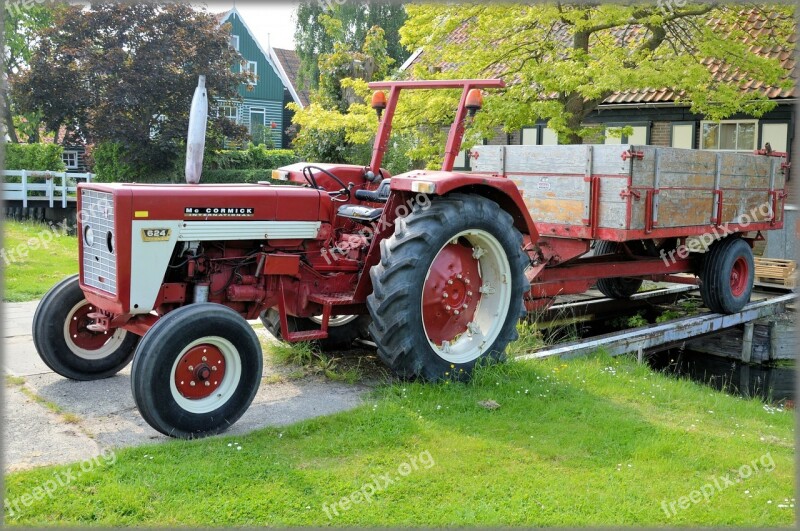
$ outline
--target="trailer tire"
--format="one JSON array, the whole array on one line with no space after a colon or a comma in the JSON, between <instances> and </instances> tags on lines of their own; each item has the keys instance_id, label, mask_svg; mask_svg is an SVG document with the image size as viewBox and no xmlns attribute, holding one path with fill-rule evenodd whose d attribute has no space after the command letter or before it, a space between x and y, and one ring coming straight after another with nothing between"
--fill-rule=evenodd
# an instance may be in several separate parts
<instances>
[{"instance_id":1,"label":"trailer tire","mask_svg":"<svg viewBox=\"0 0 800 531\"><path fill-rule=\"evenodd\" d=\"M323 352L343 350L349 349L355 340L369 338L368 328L370 320L369 315L348 315L346 316L332 316L329 322L328 337L324 339L315 341ZM273 307L260 313L260 319L265 328L279 341L283 341L281 332L280 317L278 310ZM301 318L293 316L287 316L288 324L290 332L298 331L319 330L322 324L313 318Z\"/></svg>"},{"instance_id":2,"label":"trailer tire","mask_svg":"<svg viewBox=\"0 0 800 531\"><path fill-rule=\"evenodd\" d=\"M478 362L502 361L506 346L518 337L516 323L525 314L523 295L529 288L524 271L529 262L522 248L522 236L514 225L513 218L493 201L477 195L453 194L434 198L427 209L417 207L406 217L397 219L394 234L381 242L381 260L370 271L374 292L367 297L367 305L372 318L370 332L383 362L402 378L420 377L432 381L444 379L467 379Z\"/></svg>"},{"instance_id":3,"label":"trailer tire","mask_svg":"<svg viewBox=\"0 0 800 531\"><path fill-rule=\"evenodd\" d=\"M78 275L72 275L64 279L50 289L37 306L33 319L32 334L34 345L40 357L47 366L59 375L75 380L86 381L101 379L113 376L128 364L134 355L134 350L141 337L123 329L115 329L109 334L92 332L85 327L92 321L87 316L94 308L86 299L80 287Z\"/></svg>"},{"instance_id":4,"label":"trailer tire","mask_svg":"<svg viewBox=\"0 0 800 531\"><path fill-rule=\"evenodd\" d=\"M730 236L712 243L704 256L700 276L701 281L700 286L701 296L705 305L713 312L727 314L738 312L749 302L755 275L755 267L752 249L746 241L737 236Z\"/></svg>"},{"instance_id":5,"label":"trailer tire","mask_svg":"<svg viewBox=\"0 0 800 531\"><path fill-rule=\"evenodd\" d=\"M603 278L596 281L596 288L607 297L615 299L627 299L637 292L643 283L643 279L629 278ZM616 254L619 248L620 243L612 241L600 240L595 243L594 252L596 256L608 254Z\"/></svg>"},{"instance_id":6,"label":"trailer tire","mask_svg":"<svg viewBox=\"0 0 800 531\"><path fill-rule=\"evenodd\" d=\"M208 436L224 431L241 417L251 404L258 390L262 375L262 351L257 336L245 319L232 309L216 303L197 303L178 308L165 315L146 333L136 351L132 367L131 387L134 400L141 415L150 426L168 436L187 439Z\"/></svg>"}]
</instances>

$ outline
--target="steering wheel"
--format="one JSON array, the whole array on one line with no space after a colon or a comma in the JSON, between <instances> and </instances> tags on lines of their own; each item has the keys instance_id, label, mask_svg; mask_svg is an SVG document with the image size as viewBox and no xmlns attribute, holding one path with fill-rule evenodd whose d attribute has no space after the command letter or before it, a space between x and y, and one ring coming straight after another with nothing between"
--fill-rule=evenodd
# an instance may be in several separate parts
<instances>
[{"instance_id":1,"label":"steering wheel","mask_svg":"<svg viewBox=\"0 0 800 531\"><path fill-rule=\"evenodd\" d=\"M320 189L311 170L317 170L325 174L342 186L341 190L326 193L333 198L331 199L338 202L348 202L351 198L351 192L347 185L338 177L326 169L316 166L310 166L312 165L303 167L302 173L307 182L315 189ZM345 194L348 196L344 199L336 199L336 197Z\"/></svg>"}]
</instances>

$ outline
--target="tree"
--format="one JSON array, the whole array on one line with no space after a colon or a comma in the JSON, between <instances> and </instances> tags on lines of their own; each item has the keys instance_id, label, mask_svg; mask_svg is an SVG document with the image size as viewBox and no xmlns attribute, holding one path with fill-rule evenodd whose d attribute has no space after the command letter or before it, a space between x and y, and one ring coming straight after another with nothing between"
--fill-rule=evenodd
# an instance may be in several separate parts
<instances>
[{"instance_id":1,"label":"tree","mask_svg":"<svg viewBox=\"0 0 800 531\"><path fill-rule=\"evenodd\" d=\"M293 143L302 158L325 162L343 162L364 163L370 152L369 146L370 134L375 128L375 116L364 104L368 91L367 82L385 78L394 60L388 56L386 42L382 28L375 26L369 29L360 49L355 49L342 38L344 31L340 21L331 18L325 20L326 30L336 43L332 52L319 55L319 88L311 92L311 103L302 110L297 104L288 104L295 112L293 124L299 129Z\"/></svg>"},{"instance_id":2,"label":"tree","mask_svg":"<svg viewBox=\"0 0 800 531\"><path fill-rule=\"evenodd\" d=\"M53 8L46 5L33 4L24 8L12 8L6 9L4 21L4 35L5 39L4 54L3 84L6 88L10 79L18 75L26 68L31 58L32 50L36 42L38 32L52 24L53 18ZM30 112L22 117L8 90L4 90L2 94L3 120L6 126L7 133L12 142L16 143L20 141L20 136L24 136L33 142L37 142L41 117L40 113Z\"/></svg>"},{"instance_id":3,"label":"tree","mask_svg":"<svg viewBox=\"0 0 800 531\"><path fill-rule=\"evenodd\" d=\"M361 50L372 27L377 26L383 29L386 42L386 52L396 65L402 64L408 55L400 42L399 31L406 19L404 5L377 0L370 0L363 2L325 2L318 0L301 0L297 12L297 25L295 33L296 50L301 61L299 81L304 86L318 88L320 80L319 56L334 53L337 46L352 50ZM331 32L332 24L338 26L339 31Z\"/></svg>"},{"instance_id":4,"label":"tree","mask_svg":"<svg viewBox=\"0 0 800 531\"><path fill-rule=\"evenodd\" d=\"M692 111L716 120L740 112L758 117L775 106L763 92L740 90L747 81L759 81L768 86L790 87L792 82L778 60L754 53L750 48L757 46L792 48L787 39L795 32L792 6L694 4L666 1L655 4L541 4L537 5L505 4L472 5L435 3L407 6L408 20L401 30L402 42L410 51L422 46L425 50L413 71L420 78L431 77L431 71L444 70L437 77L461 78L502 76L510 85L496 97L489 98L475 125L486 136L499 124L510 132L545 118L564 143L577 143L597 132L583 122L613 92L652 88L671 88L678 96L675 100L690 103ZM713 74L718 66L732 74L723 80ZM754 24L750 15L757 15L762 19ZM453 38L454 32L464 38Z\"/></svg>"},{"instance_id":5,"label":"tree","mask_svg":"<svg viewBox=\"0 0 800 531\"><path fill-rule=\"evenodd\" d=\"M90 143L115 142L123 146L131 163L156 169L165 168L175 159L186 133L191 99L200 74L205 76L210 101L236 98L238 86L249 79L247 72L239 73L230 67L242 58L229 45L228 31L219 28L213 16L179 3L159 4L96 3L85 9L81 6L68 6L56 12L52 25L40 32L29 62L30 68L12 79L14 100L27 111L40 111L48 128L56 130L65 125L70 138ZM230 132L230 126L215 118L211 123Z\"/></svg>"}]
</instances>

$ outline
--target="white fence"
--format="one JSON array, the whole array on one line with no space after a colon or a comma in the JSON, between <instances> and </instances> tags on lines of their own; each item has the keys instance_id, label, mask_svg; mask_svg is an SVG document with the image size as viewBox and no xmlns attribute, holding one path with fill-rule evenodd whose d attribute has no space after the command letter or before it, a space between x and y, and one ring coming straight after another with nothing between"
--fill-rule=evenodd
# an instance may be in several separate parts
<instances>
[{"instance_id":1,"label":"white fence","mask_svg":"<svg viewBox=\"0 0 800 531\"><path fill-rule=\"evenodd\" d=\"M77 183L81 181L91 182L95 175L91 173L80 173L20 170L2 170L2 195L4 201L22 201L23 207L27 207L30 200L37 201L48 201L51 208L56 202L60 202L62 208L66 208L68 203L76 201Z\"/></svg>"}]
</instances>

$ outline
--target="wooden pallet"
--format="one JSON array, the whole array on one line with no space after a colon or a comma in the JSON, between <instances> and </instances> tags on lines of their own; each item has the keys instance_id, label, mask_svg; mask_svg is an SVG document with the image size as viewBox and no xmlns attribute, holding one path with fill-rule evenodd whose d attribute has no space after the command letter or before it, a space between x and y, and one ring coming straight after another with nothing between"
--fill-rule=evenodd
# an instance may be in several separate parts
<instances>
[{"instance_id":1,"label":"wooden pallet","mask_svg":"<svg viewBox=\"0 0 800 531\"><path fill-rule=\"evenodd\" d=\"M792 260L761 258L763 257L755 257L755 281L760 284L788 288L794 288L796 285L796 272L797 266L796 261Z\"/></svg>"}]
</instances>

